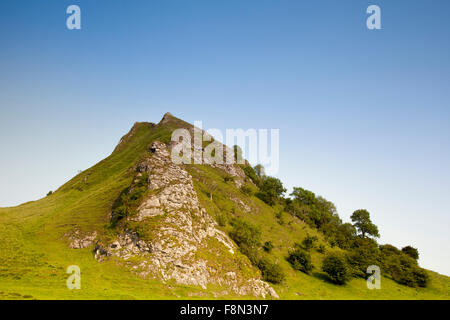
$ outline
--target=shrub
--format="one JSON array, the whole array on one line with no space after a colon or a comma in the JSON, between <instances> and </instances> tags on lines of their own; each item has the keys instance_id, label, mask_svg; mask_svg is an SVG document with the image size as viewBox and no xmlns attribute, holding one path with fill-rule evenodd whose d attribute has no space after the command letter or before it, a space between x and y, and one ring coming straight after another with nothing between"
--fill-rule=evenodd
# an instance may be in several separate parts
<instances>
[{"instance_id":1,"label":"shrub","mask_svg":"<svg viewBox=\"0 0 450 320\"><path fill-rule=\"evenodd\" d=\"M302 245L305 250L309 250L315 246L315 242L319 239L315 236L310 236L308 233L307 235L302 242Z\"/></svg>"},{"instance_id":2,"label":"shrub","mask_svg":"<svg viewBox=\"0 0 450 320\"><path fill-rule=\"evenodd\" d=\"M322 270L327 274L331 281L337 284L343 284L348 281L350 277L350 273L345 260L343 257L334 253L329 253L325 258L322 263Z\"/></svg>"},{"instance_id":3,"label":"shrub","mask_svg":"<svg viewBox=\"0 0 450 320\"><path fill-rule=\"evenodd\" d=\"M264 243L263 248L266 252L271 252L271 251L273 248L274 247L271 241L268 241Z\"/></svg>"},{"instance_id":4,"label":"shrub","mask_svg":"<svg viewBox=\"0 0 450 320\"><path fill-rule=\"evenodd\" d=\"M50 190L47 194L47 196L49 196L53 194L53 191Z\"/></svg>"},{"instance_id":5,"label":"shrub","mask_svg":"<svg viewBox=\"0 0 450 320\"><path fill-rule=\"evenodd\" d=\"M313 269L313 266L311 262L311 257L309 253L302 249L297 246L294 250L290 252L288 257L287 260L295 270L298 270L303 272L308 273Z\"/></svg>"},{"instance_id":6,"label":"shrub","mask_svg":"<svg viewBox=\"0 0 450 320\"><path fill-rule=\"evenodd\" d=\"M280 283L285 280L285 275L282 269L278 264L273 263L268 259L266 258L262 258L259 262L257 267L261 270L262 276L264 280L275 284Z\"/></svg>"}]
</instances>

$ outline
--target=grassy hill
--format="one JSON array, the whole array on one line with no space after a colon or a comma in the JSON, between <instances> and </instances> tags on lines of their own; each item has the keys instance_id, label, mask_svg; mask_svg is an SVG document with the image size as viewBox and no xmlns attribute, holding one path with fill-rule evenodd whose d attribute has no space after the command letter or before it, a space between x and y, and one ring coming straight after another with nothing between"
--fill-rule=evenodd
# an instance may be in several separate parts
<instances>
[{"instance_id":1,"label":"grassy hill","mask_svg":"<svg viewBox=\"0 0 450 320\"><path fill-rule=\"evenodd\" d=\"M123 190L129 186L133 178L132 169L145 153L152 142L157 140L168 143L173 129L189 125L181 120L171 117L169 121L158 123L136 123L110 156L78 175L47 197L12 208L0 208L0 299L176 299L255 298L239 296L216 296L209 286L206 290L196 286L181 285L173 282L164 283L155 279L143 279L118 264L112 259L100 263L94 258L93 246L82 249L71 249L68 245L69 241L65 235L76 228L84 232L97 231L100 235L110 232L108 228L112 206ZM450 299L450 281L448 277L429 271L430 285L426 288L411 288L397 283L387 277L382 278L380 290L368 290L364 278L355 278L343 286L332 284L320 268L324 254L312 249L312 260L315 267L310 275L293 270L285 258L295 243L300 242L308 235L315 235L326 250L331 248L322 234L299 219L282 211L280 207L270 207L254 195L248 196L226 178L227 174L223 170L204 165L187 165L186 169L192 176L201 204L213 218L219 222L219 227L228 234L231 230L230 219L240 217L260 228L263 241L270 241L274 246L269 256L280 265L287 278L280 284L272 285L282 299ZM81 269L81 290L68 290L66 286L66 268L70 265L78 265Z\"/></svg>"}]
</instances>

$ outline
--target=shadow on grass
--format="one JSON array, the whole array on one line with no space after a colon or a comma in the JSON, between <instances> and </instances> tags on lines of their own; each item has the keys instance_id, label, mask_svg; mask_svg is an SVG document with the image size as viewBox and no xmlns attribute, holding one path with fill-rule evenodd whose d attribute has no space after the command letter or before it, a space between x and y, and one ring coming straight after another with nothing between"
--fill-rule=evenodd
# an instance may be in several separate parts
<instances>
[{"instance_id":1,"label":"shadow on grass","mask_svg":"<svg viewBox=\"0 0 450 320\"><path fill-rule=\"evenodd\" d=\"M325 273L319 272L315 271L317 272L312 272L312 274L311 275L316 278L330 284L334 284L335 286L335 283L330 280L330 279Z\"/></svg>"}]
</instances>

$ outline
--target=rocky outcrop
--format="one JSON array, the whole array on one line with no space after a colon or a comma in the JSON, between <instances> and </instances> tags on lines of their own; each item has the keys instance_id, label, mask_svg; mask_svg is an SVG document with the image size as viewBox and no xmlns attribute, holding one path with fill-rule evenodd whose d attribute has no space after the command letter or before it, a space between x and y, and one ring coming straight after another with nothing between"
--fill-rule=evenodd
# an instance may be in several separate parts
<instances>
[{"instance_id":1,"label":"rocky outcrop","mask_svg":"<svg viewBox=\"0 0 450 320\"><path fill-rule=\"evenodd\" d=\"M155 141L150 148L150 155L137 166L136 181L144 175L148 175L148 191L134 214L126 218L132 225L137 226L135 230L128 229L122 230L115 240L97 245L94 251L95 257L100 261L112 256L119 257L130 268L142 277L155 277L165 281L173 280L181 284L196 285L206 288L210 283L225 287L231 292L241 295L269 296L278 297L274 290L259 278L254 270L252 276L244 275L239 269L253 270L248 260L239 253L234 244L225 233L219 230L216 223L200 204L192 182L192 178L182 165L175 164L171 161L169 150L165 144Z\"/></svg>"},{"instance_id":2,"label":"rocky outcrop","mask_svg":"<svg viewBox=\"0 0 450 320\"><path fill-rule=\"evenodd\" d=\"M77 228L76 230L70 233L65 234L65 237L69 238L71 242L69 243L69 247L75 249L79 249L86 248L92 245L96 239L97 237L97 233L98 232L94 231L91 233L83 233L79 230Z\"/></svg>"}]
</instances>

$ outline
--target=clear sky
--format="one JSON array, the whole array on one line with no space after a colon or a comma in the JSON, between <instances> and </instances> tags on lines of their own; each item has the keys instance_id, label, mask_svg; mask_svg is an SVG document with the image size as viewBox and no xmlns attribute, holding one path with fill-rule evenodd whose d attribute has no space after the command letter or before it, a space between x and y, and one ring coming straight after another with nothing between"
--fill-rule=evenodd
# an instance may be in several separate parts
<instances>
[{"instance_id":1,"label":"clear sky","mask_svg":"<svg viewBox=\"0 0 450 320\"><path fill-rule=\"evenodd\" d=\"M227 0L70 1L54 0L1 0L0 8L0 206L10 206L43 197L48 191L56 189L80 170L86 169L111 153L121 136L127 132L135 121L158 122L167 110L186 121L202 120L205 128L279 128L281 145L279 177L289 189L299 186L309 189L335 203L342 218L346 221L355 209L367 208L381 232L380 242L419 247L421 266L450 275L450 18L450 2L446 0L418 1ZM367 30L366 25L366 9L371 3L381 7L382 30ZM66 7L75 3L81 7L81 30L67 30L66 25Z\"/></svg>"}]
</instances>

